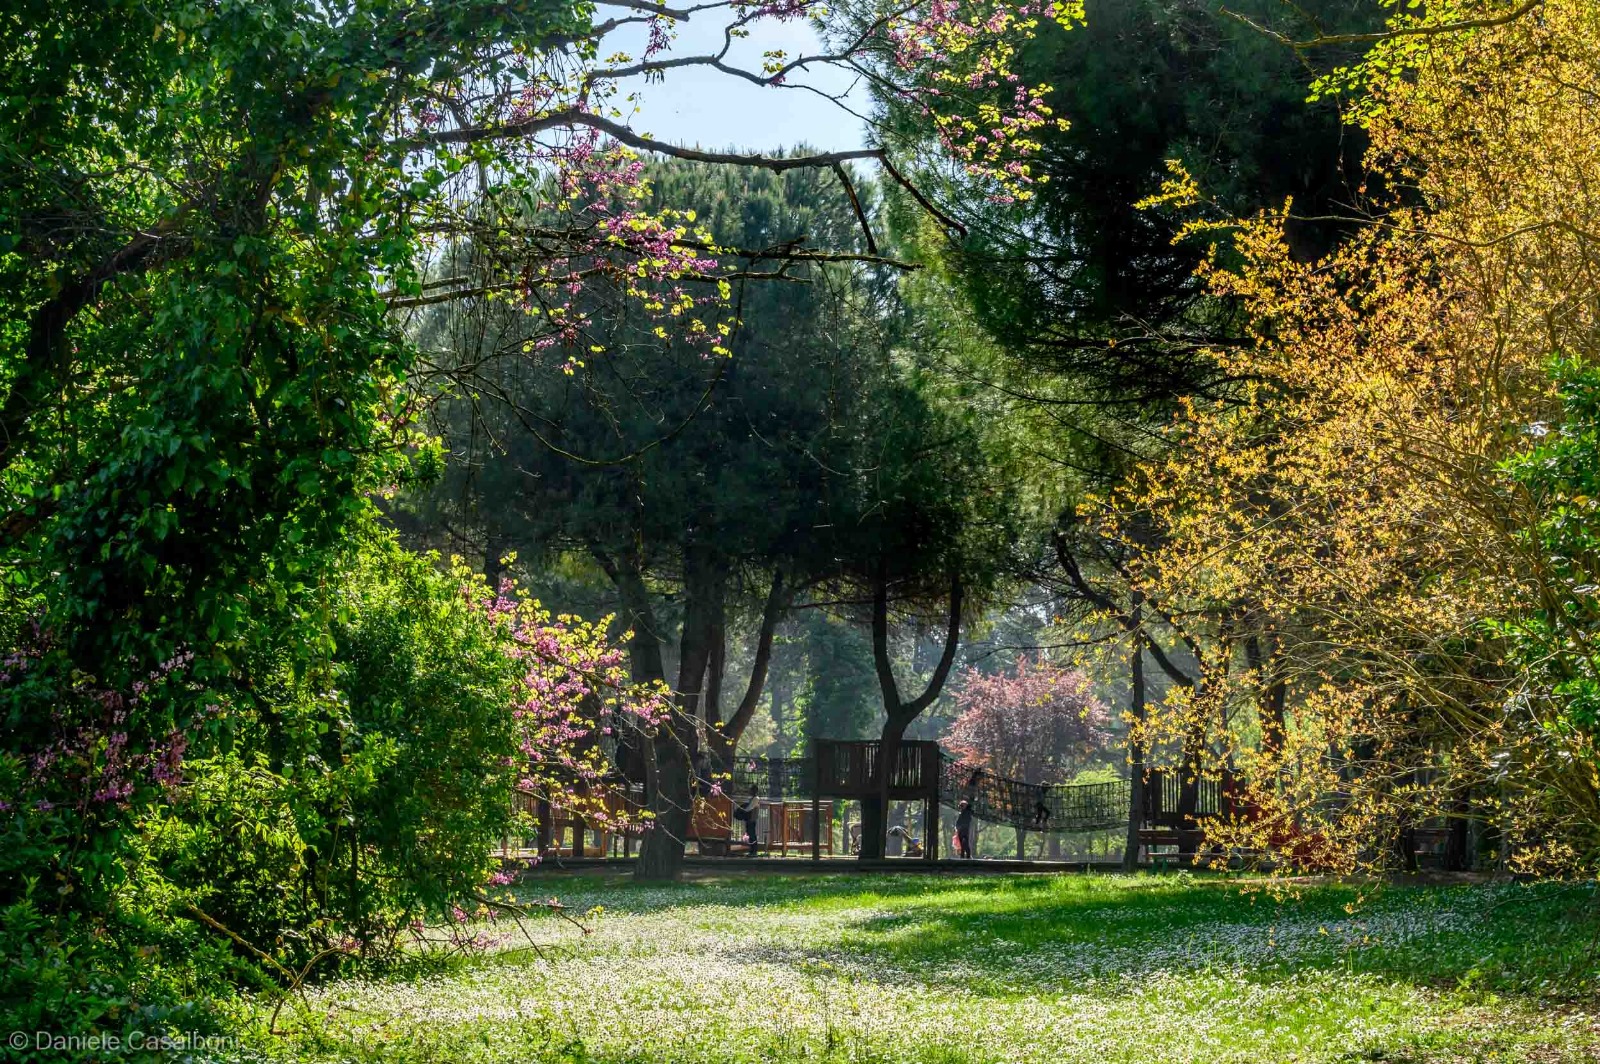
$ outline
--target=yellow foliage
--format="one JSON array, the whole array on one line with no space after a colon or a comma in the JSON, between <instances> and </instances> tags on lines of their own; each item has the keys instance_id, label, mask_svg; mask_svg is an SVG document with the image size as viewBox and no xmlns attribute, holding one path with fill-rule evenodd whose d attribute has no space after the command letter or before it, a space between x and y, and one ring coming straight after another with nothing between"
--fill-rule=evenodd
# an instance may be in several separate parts
<instances>
[{"instance_id":1,"label":"yellow foliage","mask_svg":"<svg viewBox=\"0 0 1600 1064\"><path fill-rule=\"evenodd\" d=\"M1600 818L1589 739L1551 726L1552 700L1513 666L1485 622L1543 602L1553 591L1542 561L1515 537L1537 518L1537 506L1499 474L1500 463L1529 446L1528 426L1552 418L1551 356L1600 357L1600 92L1600 5L1594 0L1549 0L1532 15L1500 26L1404 39L1404 62L1365 69L1370 188L1386 190L1346 243L1322 262L1297 262L1283 234L1289 207L1240 223L1230 268L1215 261L1204 270L1217 295L1242 302L1253 323L1248 345L1213 353L1234 389L1225 402L1187 404L1168 430L1169 445L1096 519L1130 549L1129 580L1161 619L1201 651L1202 681L1154 707L1142 736L1167 748L1205 749L1207 772L1229 767L1243 779L1255 812L1212 829L1218 843L1290 853L1302 863L1349 870L1387 861L1402 827L1471 807L1492 823L1528 862L1568 864L1600 854ZM1161 199L1192 202L1200 193L1178 170Z\"/></svg>"}]
</instances>

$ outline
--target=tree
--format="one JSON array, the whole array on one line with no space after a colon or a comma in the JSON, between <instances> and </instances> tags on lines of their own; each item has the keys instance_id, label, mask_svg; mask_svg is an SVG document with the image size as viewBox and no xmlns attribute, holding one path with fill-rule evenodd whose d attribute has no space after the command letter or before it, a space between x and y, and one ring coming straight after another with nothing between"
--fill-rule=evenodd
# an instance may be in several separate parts
<instances>
[{"instance_id":1,"label":"tree","mask_svg":"<svg viewBox=\"0 0 1600 1064\"><path fill-rule=\"evenodd\" d=\"M943 744L957 754L966 766L1023 782L1049 785L1068 782L1110 740L1109 716L1103 703L1093 695L1088 675L1025 656L1018 659L1010 670L987 675L969 668L955 696L959 714L942 737ZM1017 826L1017 858L1025 856L1025 830ZM1052 837L1052 854L1058 854L1058 839Z\"/></svg>"},{"instance_id":2,"label":"tree","mask_svg":"<svg viewBox=\"0 0 1600 1064\"><path fill-rule=\"evenodd\" d=\"M940 740L966 763L1012 779L1048 785L1068 782L1108 740L1110 719L1104 704L1093 695L1087 674L1024 656L1008 671L987 675L968 668L955 694L959 715Z\"/></svg>"},{"instance_id":3,"label":"tree","mask_svg":"<svg viewBox=\"0 0 1600 1064\"><path fill-rule=\"evenodd\" d=\"M580 808L593 821L634 830L601 805L597 783L611 770L604 735L630 721L647 730L661 721L665 691L628 684L621 653L599 626L549 616L507 584L495 592L461 565L403 551L390 536L364 525L325 584L333 603L327 669L304 675L286 642L300 632L254 633L240 665L255 691L207 692L210 729L172 732L142 749L132 741L145 707L193 694L187 654L123 692L84 679L63 692L57 679L63 650L44 628L24 631L0 676L0 703L8 720L49 719L47 742L29 758L0 757L6 890L0 939L11 958L0 988L8 1012L48 1030L61 1023L121 1025L120 1012L201 1003L229 978L261 985L336 966L351 954L382 962L425 921L456 925L501 911L489 887L504 880L495 850L523 827L513 809L518 794ZM144 959L158 951L174 958L153 978ZM35 887L43 871L61 888L47 896ZM116 833L114 850L96 832ZM150 786L158 797L132 802Z\"/></svg>"},{"instance_id":4,"label":"tree","mask_svg":"<svg viewBox=\"0 0 1600 1064\"><path fill-rule=\"evenodd\" d=\"M1086 26L1064 35L1048 30L1011 59L1020 84L1052 86L1041 98L1071 122L1040 127L1029 162L1030 196L1010 198L958 173L940 182L937 164L916 179L963 235L941 256L952 300L982 324L989 350L948 363L946 371L980 382L1000 397L1039 532L1025 570L1060 599L1077 641L1105 643L1099 661L1137 678L1130 714L1143 715L1144 663L1203 703L1211 677L1195 667L1213 630L1144 602L1129 578L1130 545L1151 549L1163 530L1149 524L1109 536L1078 512L1093 512L1145 460L1157 460L1165 443L1158 430L1188 400L1225 405L1239 400L1239 380L1218 355L1243 342L1248 317L1238 296L1209 285L1196 272L1218 230L1198 234L1185 228L1196 216L1158 196L1177 163L1204 189L1209 219L1230 218L1294 200L1284 231L1294 258L1308 262L1330 250L1355 224L1337 216L1368 178L1374 192L1382 181L1359 167L1364 130L1343 125L1334 100L1305 103L1308 61L1227 12L1180 0L1088 5ZM903 143L937 144L941 133L909 103L887 92L881 97ZM1347 0L1331 0L1295 10L1332 31L1370 24L1371 13ZM1200 795L1195 764L1204 735L1193 727L1176 742L1187 766L1179 811L1191 815ZM1130 736L1130 832L1137 831L1146 754L1135 732ZM1274 27L1295 16L1276 5L1246 5L1235 10ZM1322 56L1331 61L1347 53L1338 46Z\"/></svg>"},{"instance_id":5,"label":"tree","mask_svg":"<svg viewBox=\"0 0 1600 1064\"><path fill-rule=\"evenodd\" d=\"M935 702L949 677L959 648L962 622L983 605L1001 581L1016 532L1016 502L983 448L983 431L977 407L957 408L928 375L911 372L880 413L881 463L872 473L873 503L861 519L837 538L843 585L868 604L866 620L871 633L874 667L885 715L880 737L880 794L863 800L861 858L881 858L886 838L890 775L908 728ZM914 636L927 626L939 633L941 649L920 693L907 697L896 674L892 641L894 621L908 622Z\"/></svg>"},{"instance_id":6,"label":"tree","mask_svg":"<svg viewBox=\"0 0 1600 1064\"><path fill-rule=\"evenodd\" d=\"M1070 397L1038 392L1040 400L1075 399L1071 412L1087 430L1098 417L1139 419L1159 412L1176 397L1215 390L1224 383L1204 348L1236 337L1241 323L1236 310L1195 278L1206 248L1198 242L1177 240L1185 220L1176 212L1141 204L1168 179L1168 160L1180 160L1227 217L1293 200L1297 209L1287 232L1298 257L1309 260L1329 250L1342 226L1328 220L1360 183L1361 131L1344 128L1333 101L1306 104L1304 59L1211 5L1185 0L1090 1L1084 26L1063 35L1052 26L1018 50L1010 65L1020 84L1049 86L1040 98L1069 121L1042 125L1033 135L1039 146L1027 159L1030 196L997 195L980 178L928 179L941 210L964 228L948 256L954 276L982 325L1031 373L1070 379L1077 387ZM937 141L941 132L912 101L887 92L884 97L899 132L910 141ZM1370 11L1351 0L1321 0L1297 11L1334 30L1372 22ZM1288 15L1277 5L1250 0L1234 9L1277 26Z\"/></svg>"},{"instance_id":7,"label":"tree","mask_svg":"<svg viewBox=\"0 0 1600 1064\"><path fill-rule=\"evenodd\" d=\"M892 299L892 280L854 264L790 257L809 240L836 241L847 251L861 242L856 211L872 206L870 185L844 192L831 175L728 173L698 164L649 170L651 196L687 203L717 245L777 262L782 279L738 282L739 326L728 330L728 357L708 360L697 347L684 348L629 319L616 304L584 305L590 331L607 330L606 348L566 374L549 373L532 325L493 304L459 306L437 332L458 346L462 385L479 389L470 397L445 399L446 429L467 457L433 499L445 508L419 516L424 527L446 520L480 532L496 553L512 546L537 563L578 555L605 574L632 631L635 675L660 681L669 661L662 647L675 640L680 716L639 754L647 789L657 816L640 874L672 874L688 827L689 761L703 741L724 768L761 695L775 631L797 593L834 571L828 536L814 531L849 522L866 495L856 472L872 465L870 418L887 368L882 307ZM750 672L735 706L721 704L730 633L741 612L750 620ZM654 863L663 846L676 854L660 872Z\"/></svg>"},{"instance_id":8,"label":"tree","mask_svg":"<svg viewBox=\"0 0 1600 1064\"><path fill-rule=\"evenodd\" d=\"M818 610L810 610L804 620L805 679L802 691L805 738L864 739L874 734L878 727L876 708L878 689L872 661L872 652L868 636L845 618L831 617Z\"/></svg>"},{"instance_id":9,"label":"tree","mask_svg":"<svg viewBox=\"0 0 1600 1064\"><path fill-rule=\"evenodd\" d=\"M1575 499L1531 469L1560 470L1558 452L1533 453L1558 417L1550 353L1588 365L1596 336L1588 315L1594 248L1580 196L1600 165L1592 141L1569 134L1596 121L1593 100L1569 79L1592 60L1598 13L1591 3L1546 5L1536 19L1488 11L1464 33L1444 13L1396 16L1366 62L1323 83L1319 89L1361 87L1355 112L1372 138L1368 164L1410 193L1369 203L1367 224L1323 263L1298 262L1275 211L1244 226L1234 259L1207 268L1208 281L1247 308L1254 324L1249 344L1217 354L1228 374L1248 383L1240 404L1187 406L1170 428L1174 451L1148 464L1109 524L1157 528L1153 547L1132 552L1133 581L1155 609L1205 632L1203 690L1168 699L1151 718L1150 739L1203 729L1208 772L1228 764L1246 779L1254 819L1216 831L1221 840L1272 848L1291 861L1341 868L1414 865L1413 826L1469 810L1501 834L1509 854L1533 867L1592 862L1596 847L1592 733L1566 716L1573 690L1531 666L1514 635L1580 612L1582 591L1545 538Z\"/></svg>"}]
</instances>

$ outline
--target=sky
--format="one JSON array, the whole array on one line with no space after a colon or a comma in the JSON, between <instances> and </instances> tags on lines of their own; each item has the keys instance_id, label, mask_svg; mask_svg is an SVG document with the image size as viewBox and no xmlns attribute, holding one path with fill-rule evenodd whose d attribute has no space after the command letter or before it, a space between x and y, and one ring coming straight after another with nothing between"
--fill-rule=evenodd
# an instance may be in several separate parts
<instances>
[{"instance_id":1,"label":"sky","mask_svg":"<svg viewBox=\"0 0 1600 1064\"><path fill-rule=\"evenodd\" d=\"M864 146L865 125L829 100L798 87L761 87L702 66L667 71L665 82L646 84L642 77L619 83L618 101L634 90L641 94L640 113L630 120L631 127L663 141L712 149L734 147L768 152L804 143L821 150L846 150ZM791 58L820 51L821 44L807 21L767 22L751 27L751 37L735 43L728 62L759 73L763 51L781 48ZM722 45L722 22L710 18L698 26L695 20L678 23L678 38L662 58L713 53ZM601 58L620 50L639 60L645 49L646 33L642 26L627 26L602 40ZM791 85L808 84L833 94L852 88L852 80L845 72L827 66L810 73L791 75ZM865 113L870 104L864 87L856 86L848 99L852 109Z\"/></svg>"}]
</instances>

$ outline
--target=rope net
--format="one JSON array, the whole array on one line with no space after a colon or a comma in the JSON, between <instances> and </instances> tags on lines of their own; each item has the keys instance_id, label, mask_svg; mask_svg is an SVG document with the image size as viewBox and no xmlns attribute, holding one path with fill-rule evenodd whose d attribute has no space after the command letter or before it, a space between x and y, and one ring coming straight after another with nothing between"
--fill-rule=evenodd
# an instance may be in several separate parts
<instances>
[{"instance_id":1,"label":"rope net","mask_svg":"<svg viewBox=\"0 0 1600 1064\"><path fill-rule=\"evenodd\" d=\"M1124 780L1090 784L1038 784L1007 778L941 753L939 793L942 802L955 807L966 800L977 818L1031 831L1064 833L1103 830L1127 825L1129 805L1129 783Z\"/></svg>"},{"instance_id":2,"label":"rope net","mask_svg":"<svg viewBox=\"0 0 1600 1064\"><path fill-rule=\"evenodd\" d=\"M1104 830L1124 826L1128 823L1129 783L1125 780L1091 784L1038 784L1007 778L972 766L942 752L938 793L942 804L955 807L968 800L976 818L1035 832L1071 833ZM752 784L763 798L794 801L810 799L812 780L810 759L738 758L732 766L732 784L738 794L744 794Z\"/></svg>"}]
</instances>

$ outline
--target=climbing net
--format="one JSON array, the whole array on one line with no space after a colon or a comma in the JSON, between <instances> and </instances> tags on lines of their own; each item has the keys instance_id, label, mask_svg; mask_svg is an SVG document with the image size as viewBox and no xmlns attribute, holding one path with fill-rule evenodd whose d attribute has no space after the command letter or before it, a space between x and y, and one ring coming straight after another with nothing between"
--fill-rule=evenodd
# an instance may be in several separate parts
<instances>
[{"instance_id":1,"label":"climbing net","mask_svg":"<svg viewBox=\"0 0 1600 1064\"><path fill-rule=\"evenodd\" d=\"M1007 824L1030 831L1064 833L1104 830L1125 825L1128 819L1129 785L1125 780L1092 784L1045 785L1007 778L962 762L946 753L941 758L939 793L941 802L955 808L962 800L968 801L978 819ZM732 765L732 787L741 795L753 784L762 797L774 800L802 800L809 798L813 784L810 759L739 758Z\"/></svg>"},{"instance_id":2,"label":"climbing net","mask_svg":"<svg viewBox=\"0 0 1600 1064\"><path fill-rule=\"evenodd\" d=\"M953 807L966 800L977 818L987 821L1005 823L1028 831L1065 833L1104 830L1125 825L1128 821L1129 785L1124 779L1105 783L1057 785L1030 783L1001 776L942 754L939 790L941 801Z\"/></svg>"}]
</instances>

